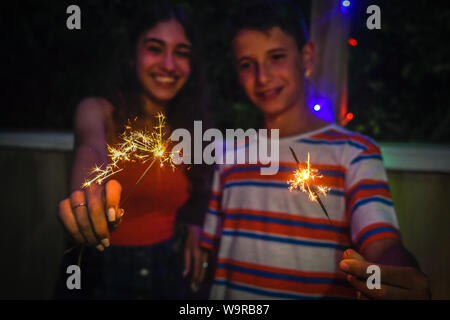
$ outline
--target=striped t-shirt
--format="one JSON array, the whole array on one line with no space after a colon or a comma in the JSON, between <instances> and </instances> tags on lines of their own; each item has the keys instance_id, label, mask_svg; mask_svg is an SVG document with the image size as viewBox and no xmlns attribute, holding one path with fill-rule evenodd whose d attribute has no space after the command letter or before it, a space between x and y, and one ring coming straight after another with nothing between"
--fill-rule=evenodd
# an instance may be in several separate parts
<instances>
[{"instance_id":1,"label":"striped t-shirt","mask_svg":"<svg viewBox=\"0 0 450 320\"><path fill-rule=\"evenodd\" d=\"M379 239L400 238L400 233L379 148L373 141L363 135L348 131L336 125L329 125L314 132L279 139L279 172L274 175L260 175L261 164L218 165L215 171L212 196L203 229L201 244L202 248L218 250L218 259L211 299L296 299L353 298L355 293L338 266L343 251L350 246L361 252L368 244ZM289 192L287 182L298 167L288 147L293 148L300 162L306 161L309 151L311 167L316 168L323 177L316 182L330 188L329 192L321 198L333 222L332 226L318 203L310 201L306 193L299 191ZM253 138L242 147L248 148Z\"/></svg>"}]
</instances>

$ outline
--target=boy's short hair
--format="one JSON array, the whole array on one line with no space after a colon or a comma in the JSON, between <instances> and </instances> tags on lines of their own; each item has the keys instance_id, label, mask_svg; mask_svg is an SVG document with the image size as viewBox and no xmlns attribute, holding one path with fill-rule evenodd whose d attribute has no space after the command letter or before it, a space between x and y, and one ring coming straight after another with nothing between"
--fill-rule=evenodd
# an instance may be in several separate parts
<instances>
[{"instance_id":1,"label":"boy's short hair","mask_svg":"<svg viewBox=\"0 0 450 320\"><path fill-rule=\"evenodd\" d=\"M301 50L306 42L308 37L303 15L298 5L291 1L287 0L256 0L247 2L239 8L237 12L230 18L229 26L230 45L239 31L245 29L252 29L266 32L274 27L278 27L286 33L294 37L297 43L299 50Z\"/></svg>"}]
</instances>

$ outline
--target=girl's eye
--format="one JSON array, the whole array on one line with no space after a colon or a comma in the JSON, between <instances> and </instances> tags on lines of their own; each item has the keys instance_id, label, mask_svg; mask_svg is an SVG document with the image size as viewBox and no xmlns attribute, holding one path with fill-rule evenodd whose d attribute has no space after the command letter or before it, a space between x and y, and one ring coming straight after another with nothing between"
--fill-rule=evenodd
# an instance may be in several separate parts
<instances>
[{"instance_id":1,"label":"girl's eye","mask_svg":"<svg viewBox=\"0 0 450 320\"><path fill-rule=\"evenodd\" d=\"M149 51L153 53L161 53L162 51L163 50L159 47L155 46L150 46L146 49Z\"/></svg>"},{"instance_id":2,"label":"girl's eye","mask_svg":"<svg viewBox=\"0 0 450 320\"><path fill-rule=\"evenodd\" d=\"M191 56L191 52L189 51L178 51L175 53L179 56L186 58L190 58Z\"/></svg>"},{"instance_id":3,"label":"girl's eye","mask_svg":"<svg viewBox=\"0 0 450 320\"><path fill-rule=\"evenodd\" d=\"M242 71L246 71L250 69L251 65L251 63L249 62L244 62L239 65L239 70Z\"/></svg>"}]
</instances>

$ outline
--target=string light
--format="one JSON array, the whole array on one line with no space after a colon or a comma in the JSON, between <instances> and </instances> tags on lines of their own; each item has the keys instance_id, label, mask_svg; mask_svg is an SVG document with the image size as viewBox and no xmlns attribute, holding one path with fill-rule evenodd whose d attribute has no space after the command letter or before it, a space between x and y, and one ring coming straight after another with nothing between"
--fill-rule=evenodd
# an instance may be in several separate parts
<instances>
[{"instance_id":1,"label":"string light","mask_svg":"<svg viewBox=\"0 0 450 320\"><path fill-rule=\"evenodd\" d=\"M351 37L348 41L348 43L352 46L356 46L358 43L356 39L352 38Z\"/></svg>"},{"instance_id":2,"label":"string light","mask_svg":"<svg viewBox=\"0 0 450 320\"><path fill-rule=\"evenodd\" d=\"M351 121L352 120L354 116L353 113L350 112L346 114L346 119L347 121Z\"/></svg>"}]
</instances>

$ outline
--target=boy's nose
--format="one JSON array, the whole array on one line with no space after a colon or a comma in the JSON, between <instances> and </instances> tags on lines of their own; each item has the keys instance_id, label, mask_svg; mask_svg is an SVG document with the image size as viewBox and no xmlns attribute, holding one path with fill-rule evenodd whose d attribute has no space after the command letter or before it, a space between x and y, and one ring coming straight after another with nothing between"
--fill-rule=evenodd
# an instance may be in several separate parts
<instances>
[{"instance_id":1,"label":"boy's nose","mask_svg":"<svg viewBox=\"0 0 450 320\"><path fill-rule=\"evenodd\" d=\"M270 72L264 65L261 65L257 67L256 79L258 83L258 84L263 85L267 84L270 80L271 77Z\"/></svg>"}]
</instances>

